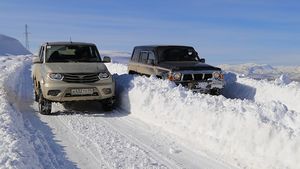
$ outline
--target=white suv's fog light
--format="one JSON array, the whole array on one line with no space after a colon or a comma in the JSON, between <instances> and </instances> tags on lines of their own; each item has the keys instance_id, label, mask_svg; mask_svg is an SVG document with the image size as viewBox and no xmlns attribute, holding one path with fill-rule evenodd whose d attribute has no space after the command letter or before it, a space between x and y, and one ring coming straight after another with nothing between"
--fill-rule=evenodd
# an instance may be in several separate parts
<instances>
[{"instance_id":1,"label":"white suv's fog light","mask_svg":"<svg viewBox=\"0 0 300 169\"><path fill-rule=\"evenodd\" d=\"M102 91L103 93L107 95L107 94L111 94L112 92L111 88L103 88Z\"/></svg>"},{"instance_id":2,"label":"white suv's fog light","mask_svg":"<svg viewBox=\"0 0 300 169\"><path fill-rule=\"evenodd\" d=\"M51 96L56 96L62 91L58 90L49 90L47 94Z\"/></svg>"}]
</instances>

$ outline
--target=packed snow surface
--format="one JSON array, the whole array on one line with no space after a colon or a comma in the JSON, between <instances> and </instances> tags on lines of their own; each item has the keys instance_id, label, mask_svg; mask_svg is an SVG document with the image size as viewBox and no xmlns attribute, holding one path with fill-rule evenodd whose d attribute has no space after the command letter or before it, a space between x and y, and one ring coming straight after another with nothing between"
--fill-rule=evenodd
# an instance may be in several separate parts
<instances>
[{"instance_id":1,"label":"packed snow surface","mask_svg":"<svg viewBox=\"0 0 300 169\"><path fill-rule=\"evenodd\" d=\"M268 66L247 68L248 74L261 74L260 78L252 78L239 70L225 73L226 85L222 96L215 96L193 93L182 87L168 81L150 77L128 75L126 62L118 57L112 56L113 63L107 63L108 69L112 72L117 84L118 100L117 110L113 111L110 115L104 115L98 111L98 104L71 105L69 110L67 105L54 104L54 116L43 116L35 114L37 108L32 99L32 80L30 76L31 56L15 56L13 57L0 57L0 65L1 69L0 82L0 168L93 168L97 167L104 168L224 168L229 164L240 168L253 168L296 169L300 166L300 107L297 101L300 100L300 83L296 82L284 71L280 73ZM266 74L277 74L271 78L265 78ZM216 164L214 160L224 164Z\"/></svg>"},{"instance_id":2,"label":"packed snow surface","mask_svg":"<svg viewBox=\"0 0 300 169\"><path fill-rule=\"evenodd\" d=\"M16 39L5 35L0 34L0 56L9 55L26 55L31 53Z\"/></svg>"}]
</instances>

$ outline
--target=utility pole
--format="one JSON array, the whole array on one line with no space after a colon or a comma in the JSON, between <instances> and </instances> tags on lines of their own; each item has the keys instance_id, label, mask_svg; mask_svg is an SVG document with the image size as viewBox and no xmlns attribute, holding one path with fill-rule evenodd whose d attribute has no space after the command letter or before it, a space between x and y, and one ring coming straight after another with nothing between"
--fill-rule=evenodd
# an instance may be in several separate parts
<instances>
[{"instance_id":1,"label":"utility pole","mask_svg":"<svg viewBox=\"0 0 300 169\"><path fill-rule=\"evenodd\" d=\"M28 25L26 23L25 25L25 46L28 51L29 51L29 39L28 35L29 35L28 29Z\"/></svg>"}]
</instances>

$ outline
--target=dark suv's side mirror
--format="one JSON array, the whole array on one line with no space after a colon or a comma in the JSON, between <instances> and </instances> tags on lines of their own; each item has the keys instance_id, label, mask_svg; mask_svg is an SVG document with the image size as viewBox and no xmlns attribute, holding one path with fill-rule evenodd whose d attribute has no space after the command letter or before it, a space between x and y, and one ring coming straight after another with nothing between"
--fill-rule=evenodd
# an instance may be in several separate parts
<instances>
[{"instance_id":1,"label":"dark suv's side mirror","mask_svg":"<svg viewBox=\"0 0 300 169\"><path fill-rule=\"evenodd\" d=\"M200 61L201 63L205 63L205 58L201 58Z\"/></svg>"},{"instance_id":2,"label":"dark suv's side mirror","mask_svg":"<svg viewBox=\"0 0 300 169\"><path fill-rule=\"evenodd\" d=\"M147 62L147 64L152 65L154 65L154 60L152 59L148 59Z\"/></svg>"},{"instance_id":3,"label":"dark suv's side mirror","mask_svg":"<svg viewBox=\"0 0 300 169\"><path fill-rule=\"evenodd\" d=\"M103 58L103 62L106 63L107 63L111 62L111 58L107 56L104 56Z\"/></svg>"}]
</instances>

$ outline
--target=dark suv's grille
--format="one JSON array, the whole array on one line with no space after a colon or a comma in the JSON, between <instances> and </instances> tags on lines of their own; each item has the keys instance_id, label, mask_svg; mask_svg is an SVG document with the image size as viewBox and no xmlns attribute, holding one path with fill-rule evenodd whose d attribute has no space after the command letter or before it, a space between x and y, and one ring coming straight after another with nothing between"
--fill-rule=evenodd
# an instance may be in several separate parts
<instances>
[{"instance_id":1,"label":"dark suv's grille","mask_svg":"<svg viewBox=\"0 0 300 169\"><path fill-rule=\"evenodd\" d=\"M71 83L92 83L98 81L99 79L98 77L99 73L67 73L63 74L64 76L63 81Z\"/></svg>"},{"instance_id":2,"label":"dark suv's grille","mask_svg":"<svg viewBox=\"0 0 300 169\"><path fill-rule=\"evenodd\" d=\"M196 81L207 80L210 78L212 78L212 74L183 74L183 81L187 81L194 80Z\"/></svg>"}]
</instances>

